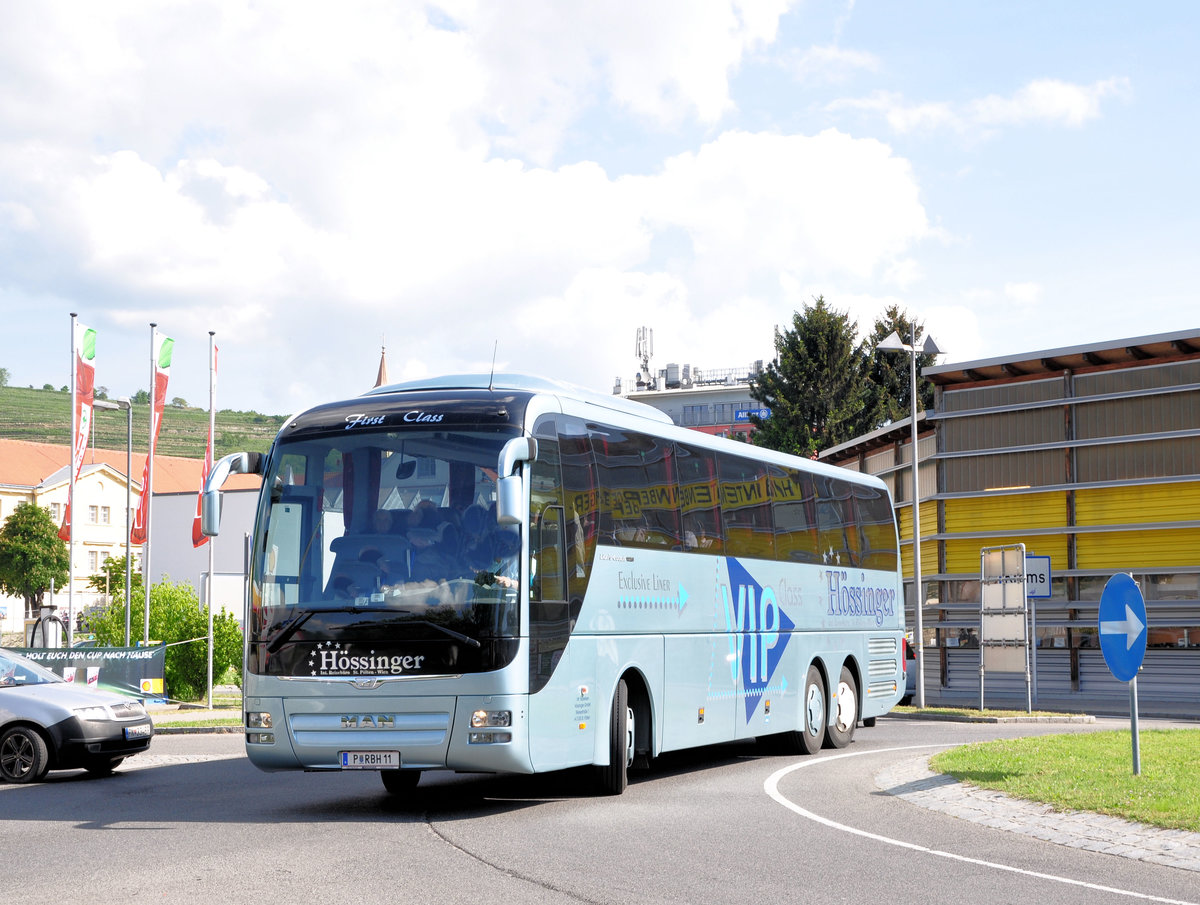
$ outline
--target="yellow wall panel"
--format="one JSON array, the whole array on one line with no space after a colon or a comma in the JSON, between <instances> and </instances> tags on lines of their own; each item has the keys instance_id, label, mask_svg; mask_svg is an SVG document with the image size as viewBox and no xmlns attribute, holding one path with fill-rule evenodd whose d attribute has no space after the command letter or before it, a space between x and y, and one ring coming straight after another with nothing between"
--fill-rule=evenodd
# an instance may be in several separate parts
<instances>
[{"instance_id":1,"label":"yellow wall panel","mask_svg":"<svg viewBox=\"0 0 1200 905\"><path fill-rule=\"evenodd\" d=\"M946 573L958 573L979 574L981 565L981 548L1002 546L1024 543L1027 555L1051 556L1051 571L1063 570L1067 569L1067 535L1046 535L1044 536L1018 536L997 538L950 540L945 542L947 560Z\"/></svg>"},{"instance_id":2,"label":"yellow wall panel","mask_svg":"<svg viewBox=\"0 0 1200 905\"><path fill-rule=\"evenodd\" d=\"M1084 489L1076 491L1076 523L1080 525L1097 525L1195 520L1200 509L1200 483L1191 482Z\"/></svg>"},{"instance_id":3,"label":"yellow wall panel","mask_svg":"<svg viewBox=\"0 0 1200 905\"><path fill-rule=\"evenodd\" d=\"M1079 569L1132 570L1148 568L1194 566L1200 562L1200 529L1188 528L1141 531L1109 532L1078 535L1076 543L1078 565Z\"/></svg>"},{"instance_id":4,"label":"yellow wall panel","mask_svg":"<svg viewBox=\"0 0 1200 905\"><path fill-rule=\"evenodd\" d=\"M946 500L946 533L956 533L1031 528L1061 527L1068 524L1066 493L1062 491L1041 493L985 496L975 498Z\"/></svg>"},{"instance_id":5,"label":"yellow wall panel","mask_svg":"<svg viewBox=\"0 0 1200 905\"><path fill-rule=\"evenodd\" d=\"M904 577L911 579L913 574L912 551L911 543L912 533L912 510L910 505L897 510L897 518L901 548L901 567ZM925 501L920 506L920 527L922 536L926 537L937 533L937 501ZM922 575L932 574L938 571L938 554L937 541L925 540L921 545Z\"/></svg>"}]
</instances>

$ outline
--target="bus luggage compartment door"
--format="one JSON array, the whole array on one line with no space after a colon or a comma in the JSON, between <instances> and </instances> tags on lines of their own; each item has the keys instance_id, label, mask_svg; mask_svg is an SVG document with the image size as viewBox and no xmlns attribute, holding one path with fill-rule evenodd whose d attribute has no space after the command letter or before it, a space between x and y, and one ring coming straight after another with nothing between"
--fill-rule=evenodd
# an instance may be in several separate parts
<instances>
[{"instance_id":1,"label":"bus luggage compartment door","mask_svg":"<svg viewBox=\"0 0 1200 905\"><path fill-rule=\"evenodd\" d=\"M455 696L421 697L380 697L368 699L363 696L341 698L293 698L285 702L288 729L297 758L304 769L341 769L340 753L359 751L399 751L403 768L434 769L444 767L456 705Z\"/></svg>"}]
</instances>

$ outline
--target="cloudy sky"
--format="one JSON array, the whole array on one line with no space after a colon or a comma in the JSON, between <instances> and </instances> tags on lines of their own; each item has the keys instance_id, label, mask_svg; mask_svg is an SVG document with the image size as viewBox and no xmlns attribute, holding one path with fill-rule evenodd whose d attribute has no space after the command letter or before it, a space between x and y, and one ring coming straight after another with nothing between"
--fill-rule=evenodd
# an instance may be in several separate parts
<instances>
[{"instance_id":1,"label":"cloudy sky","mask_svg":"<svg viewBox=\"0 0 1200 905\"><path fill-rule=\"evenodd\" d=\"M149 387L150 321L177 341L169 394L206 406L208 330L221 348L218 406L281 414L371 387L384 344L393 380L492 367L549 375L605 391L636 373L635 328L653 328L656 366L741 367L772 354L772 331L819 293L867 330L886 305L899 304L924 321L953 362L1197 327L1200 3L958 2L859 0L541 0L317 3L292 0L0 4L0 363L16 386L68 383L70 311L98 332L97 382L117 396Z\"/></svg>"}]
</instances>

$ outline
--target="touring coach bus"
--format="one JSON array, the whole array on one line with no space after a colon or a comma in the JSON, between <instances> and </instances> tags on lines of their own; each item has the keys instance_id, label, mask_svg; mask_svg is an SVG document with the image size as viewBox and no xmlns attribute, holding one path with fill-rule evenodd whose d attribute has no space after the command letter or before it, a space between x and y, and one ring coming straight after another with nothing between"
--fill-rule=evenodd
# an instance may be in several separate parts
<instances>
[{"instance_id":1,"label":"touring coach bus","mask_svg":"<svg viewBox=\"0 0 1200 905\"><path fill-rule=\"evenodd\" d=\"M263 770L376 770L391 793L413 788L424 770L535 773L592 764L599 789L616 795L626 788L628 772L666 751L743 739L767 740L782 751L808 752L849 744L860 720L869 725L896 704L903 693L903 612L895 520L886 487L876 478L676 427L652 407L532 377L484 374L386 386L349 400L319 406L289 419L266 456L238 452L214 467L203 498L204 531L217 533L221 484L231 472L263 475L252 550L245 628L245 740L249 759Z\"/></svg>"}]
</instances>

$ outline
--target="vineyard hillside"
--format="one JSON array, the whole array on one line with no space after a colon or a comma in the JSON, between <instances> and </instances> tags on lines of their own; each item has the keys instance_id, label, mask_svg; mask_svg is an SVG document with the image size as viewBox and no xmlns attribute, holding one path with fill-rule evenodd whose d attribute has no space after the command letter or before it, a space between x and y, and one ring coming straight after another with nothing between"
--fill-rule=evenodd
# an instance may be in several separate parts
<instances>
[{"instance_id":1,"label":"vineyard hillside","mask_svg":"<svg viewBox=\"0 0 1200 905\"><path fill-rule=\"evenodd\" d=\"M70 445L71 431L70 392L5 386L0 388L0 438ZM243 450L266 452L286 417L242 411L218 410L215 419L215 457ZM208 435L209 413L207 409L168 404L164 410L156 452L163 455L203 458ZM94 411L94 444L96 448L125 451L127 443L127 415L125 410L98 410ZM133 404L133 452L144 452L148 446L149 423L149 404Z\"/></svg>"}]
</instances>

